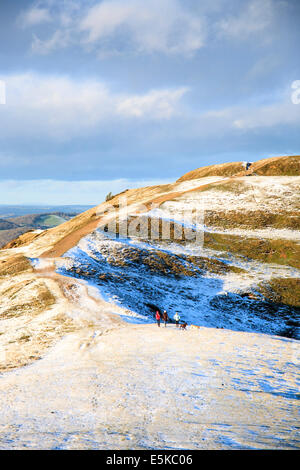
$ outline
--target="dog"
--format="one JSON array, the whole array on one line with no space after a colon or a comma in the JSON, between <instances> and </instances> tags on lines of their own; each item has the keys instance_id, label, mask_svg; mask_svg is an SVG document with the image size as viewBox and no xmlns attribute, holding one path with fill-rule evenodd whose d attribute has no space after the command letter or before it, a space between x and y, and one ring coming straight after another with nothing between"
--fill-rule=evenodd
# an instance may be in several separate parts
<instances>
[{"instance_id":1,"label":"dog","mask_svg":"<svg viewBox=\"0 0 300 470\"><path fill-rule=\"evenodd\" d=\"M180 324L180 328L184 330L186 329L187 325L187 324L185 321L184 323Z\"/></svg>"}]
</instances>

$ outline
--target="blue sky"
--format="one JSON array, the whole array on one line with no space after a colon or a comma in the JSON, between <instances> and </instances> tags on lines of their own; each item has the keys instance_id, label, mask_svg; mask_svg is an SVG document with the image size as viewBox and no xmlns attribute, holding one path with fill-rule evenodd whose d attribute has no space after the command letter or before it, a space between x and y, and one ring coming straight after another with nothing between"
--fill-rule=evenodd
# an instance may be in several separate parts
<instances>
[{"instance_id":1,"label":"blue sky","mask_svg":"<svg viewBox=\"0 0 300 470\"><path fill-rule=\"evenodd\" d=\"M0 1L0 82L5 84L5 104L0 104L0 203L14 204L96 204L101 202L108 191L117 192L127 188L175 180L184 173L200 166L228 161L255 160L271 156L300 153L300 105L292 101L293 83L300 79L300 2L296 0L90 0L80 1L70 0Z\"/></svg>"}]
</instances>

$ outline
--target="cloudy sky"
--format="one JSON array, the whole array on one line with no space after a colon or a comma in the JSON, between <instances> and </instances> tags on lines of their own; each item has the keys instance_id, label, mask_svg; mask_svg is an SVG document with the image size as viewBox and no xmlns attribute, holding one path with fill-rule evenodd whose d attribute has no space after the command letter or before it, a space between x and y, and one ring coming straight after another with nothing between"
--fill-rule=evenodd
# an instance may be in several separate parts
<instances>
[{"instance_id":1,"label":"cloudy sky","mask_svg":"<svg viewBox=\"0 0 300 470\"><path fill-rule=\"evenodd\" d=\"M14 204L98 204L109 190L115 193L127 188L175 180L184 173L200 166L229 161L259 160L273 155L300 154L300 54L300 0L26 0L0 0L0 203Z\"/></svg>"}]
</instances>

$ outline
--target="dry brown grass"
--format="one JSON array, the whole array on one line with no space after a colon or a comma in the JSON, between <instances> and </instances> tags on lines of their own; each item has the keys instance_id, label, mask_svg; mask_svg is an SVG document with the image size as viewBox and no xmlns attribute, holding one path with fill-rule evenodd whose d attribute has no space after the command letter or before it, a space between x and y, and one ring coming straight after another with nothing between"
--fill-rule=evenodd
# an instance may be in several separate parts
<instances>
[{"instance_id":1,"label":"dry brown grass","mask_svg":"<svg viewBox=\"0 0 300 470\"><path fill-rule=\"evenodd\" d=\"M187 261L190 262L199 268L203 272L210 272L216 274L222 274L230 272L238 273L242 273L247 272L243 269L238 267L228 265L221 261L216 259L209 258L197 256L186 256Z\"/></svg>"},{"instance_id":2,"label":"dry brown grass","mask_svg":"<svg viewBox=\"0 0 300 470\"><path fill-rule=\"evenodd\" d=\"M28 232L28 228L24 227L18 227L20 228L16 228L7 230L0 230L0 248L7 249L16 247L20 244L24 245L24 238L26 238L32 240L34 239L34 235L38 235L37 234L33 234L32 231ZM24 237L25 232L26 233L26 237Z\"/></svg>"},{"instance_id":3,"label":"dry brown grass","mask_svg":"<svg viewBox=\"0 0 300 470\"><path fill-rule=\"evenodd\" d=\"M253 164L253 170L257 175L266 176L300 176L300 156L284 156L282 157L278 157L270 158L258 161Z\"/></svg>"},{"instance_id":4,"label":"dry brown grass","mask_svg":"<svg viewBox=\"0 0 300 470\"><path fill-rule=\"evenodd\" d=\"M229 163L226 163L201 167L187 173L178 179L177 182L181 182L204 177L213 176L220 176L229 177L234 175L244 170L242 162L233 162Z\"/></svg>"},{"instance_id":5,"label":"dry brown grass","mask_svg":"<svg viewBox=\"0 0 300 470\"><path fill-rule=\"evenodd\" d=\"M210 176L221 176L226 177L241 176L254 173L263 176L300 176L300 156L283 156L281 157L273 157L256 161L252 164L247 172L245 170L241 162L231 162L215 165L205 166L189 172L184 175L177 180L179 182Z\"/></svg>"},{"instance_id":6,"label":"dry brown grass","mask_svg":"<svg viewBox=\"0 0 300 470\"><path fill-rule=\"evenodd\" d=\"M25 256L21 255L15 255L3 260L0 260L0 277L10 276L24 272L33 272L33 269L31 264L27 258Z\"/></svg>"},{"instance_id":7,"label":"dry brown grass","mask_svg":"<svg viewBox=\"0 0 300 470\"><path fill-rule=\"evenodd\" d=\"M209 211L205 211L205 225L210 226L221 227L225 229L238 227L255 229L269 227L277 229L285 229L300 230L300 220L299 213L295 211L289 211L276 213L272 213L261 210L241 211Z\"/></svg>"},{"instance_id":8,"label":"dry brown grass","mask_svg":"<svg viewBox=\"0 0 300 470\"><path fill-rule=\"evenodd\" d=\"M6 299L7 308L3 307L0 315L1 319L6 319L11 318L25 314L30 317L35 316L47 309L55 303L55 298L42 280L36 280L32 279L18 282L3 292L1 294L2 299Z\"/></svg>"},{"instance_id":9,"label":"dry brown grass","mask_svg":"<svg viewBox=\"0 0 300 470\"><path fill-rule=\"evenodd\" d=\"M278 239L271 239L249 238L236 235L230 235L205 233L204 240L204 246L216 250L243 256L244 257L266 263L273 263L281 265L286 265L299 268L300 264L300 245L293 241Z\"/></svg>"},{"instance_id":10,"label":"dry brown grass","mask_svg":"<svg viewBox=\"0 0 300 470\"><path fill-rule=\"evenodd\" d=\"M38 324L28 323L28 321L24 322L24 325L19 324L15 337L10 340L5 338L3 339L5 346L6 353L5 358L5 362L0 363L0 371L7 371L28 365L43 357L47 350L57 342L61 338L65 335L73 332L77 329L72 320L67 315L59 314L50 318L45 322ZM19 318L21 322L23 317Z\"/></svg>"},{"instance_id":11,"label":"dry brown grass","mask_svg":"<svg viewBox=\"0 0 300 470\"><path fill-rule=\"evenodd\" d=\"M273 302L288 305L295 307L300 307L300 278L274 278L267 283L261 283L258 288L258 289L265 297Z\"/></svg>"}]
</instances>

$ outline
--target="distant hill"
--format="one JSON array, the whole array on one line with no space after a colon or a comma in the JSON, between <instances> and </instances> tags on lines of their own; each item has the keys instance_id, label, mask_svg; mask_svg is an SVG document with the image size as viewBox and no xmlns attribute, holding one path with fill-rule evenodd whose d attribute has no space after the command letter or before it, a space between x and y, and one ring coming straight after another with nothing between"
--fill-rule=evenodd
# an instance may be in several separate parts
<instances>
[{"instance_id":1,"label":"distant hill","mask_svg":"<svg viewBox=\"0 0 300 470\"><path fill-rule=\"evenodd\" d=\"M13 229L18 227L19 226L11 221L3 219L0 219L0 230L8 230Z\"/></svg>"},{"instance_id":2,"label":"distant hill","mask_svg":"<svg viewBox=\"0 0 300 470\"><path fill-rule=\"evenodd\" d=\"M31 231L34 230L27 227L18 227L20 228L15 228L4 230L0 230L0 248L4 247L7 244L13 240L18 238L25 233L31 230Z\"/></svg>"},{"instance_id":3,"label":"distant hill","mask_svg":"<svg viewBox=\"0 0 300 470\"><path fill-rule=\"evenodd\" d=\"M76 212L68 213L58 212L47 214L30 214L17 217L13 217L6 220L19 226L31 226L36 229L44 229L56 226L76 216L77 214Z\"/></svg>"},{"instance_id":4,"label":"distant hill","mask_svg":"<svg viewBox=\"0 0 300 470\"><path fill-rule=\"evenodd\" d=\"M54 213L38 214L30 214L0 219L0 248L26 232L38 230L44 230L55 227L71 219L77 215L77 212L68 213L60 212L52 212Z\"/></svg>"},{"instance_id":5,"label":"distant hill","mask_svg":"<svg viewBox=\"0 0 300 470\"><path fill-rule=\"evenodd\" d=\"M40 214L51 214L60 212L61 213L75 213L77 214L85 211L94 206L91 205L62 205L58 206L30 205L16 205L0 204L0 219L3 219L19 217L24 215L33 214L37 215Z\"/></svg>"}]
</instances>

